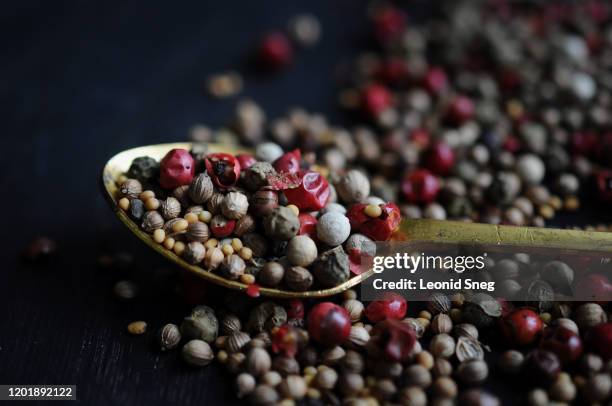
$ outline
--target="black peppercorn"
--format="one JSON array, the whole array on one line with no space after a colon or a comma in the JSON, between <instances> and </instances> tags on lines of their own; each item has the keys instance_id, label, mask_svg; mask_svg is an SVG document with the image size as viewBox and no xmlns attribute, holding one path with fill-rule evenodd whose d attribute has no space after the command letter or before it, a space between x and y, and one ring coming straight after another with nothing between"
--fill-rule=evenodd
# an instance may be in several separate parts
<instances>
[{"instance_id":1,"label":"black peppercorn","mask_svg":"<svg viewBox=\"0 0 612 406\"><path fill-rule=\"evenodd\" d=\"M141 220L145 212L144 202L139 199L132 199L130 202L129 213L130 217L135 220Z\"/></svg>"},{"instance_id":2,"label":"black peppercorn","mask_svg":"<svg viewBox=\"0 0 612 406\"><path fill-rule=\"evenodd\" d=\"M138 180L144 184L148 184L158 177L159 167L159 162L152 158L147 156L142 156L144 157L139 157L133 160L131 165L127 173L127 176Z\"/></svg>"}]
</instances>

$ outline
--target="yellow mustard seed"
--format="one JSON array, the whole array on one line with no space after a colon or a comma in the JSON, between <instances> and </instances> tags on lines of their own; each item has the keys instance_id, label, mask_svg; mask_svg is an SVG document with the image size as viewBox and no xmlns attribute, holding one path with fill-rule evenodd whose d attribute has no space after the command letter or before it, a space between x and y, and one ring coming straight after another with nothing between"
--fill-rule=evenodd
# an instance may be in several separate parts
<instances>
[{"instance_id":1,"label":"yellow mustard seed","mask_svg":"<svg viewBox=\"0 0 612 406\"><path fill-rule=\"evenodd\" d=\"M156 229L153 233L153 239L156 243L160 244L164 242L166 237L165 232L163 229Z\"/></svg>"},{"instance_id":2,"label":"yellow mustard seed","mask_svg":"<svg viewBox=\"0 0 612 406\"><path fill-rule=\"evenodd\" d=\"M184 231L188 228L189 223L186 220L182 219L177 220L172 226L172 227L173 232L177 232L176 233Z\"/></svg>"},{"instance_id":3,"label":"yellow mustard seed","mask_svg":"<svg viewBox=\"0 0 612 406\"><path fill-rule=\"evenodd\" d=\"M217 247L218 243L218 240L214 238L210 238L204 243L205 247L206 248L208 249Z\"/></svg>"},{"instance_id":4,"label":"yellow mustard seed","mask_svg":"<svg viewBox=\"0 0 612 406\"><path fill-rule=\"evenodd\" d=\"M371 204L367 205L364 209L364 213L369 217L374 218L378 218L382 214L382 210L380 206Z\"/></svg>"},{"instance_id":5,"label":"yellow mustard seed","mask_svg":"<svg viewBox=\"0 0 612 406\"><path fill-rule=\"evenodd\" d=\"M160 207L160 203L159 200L153 197L148 199L144 202L144 204L145 208L150 211L151 210L156 210Z\"/></svg>"},{"instance_id":6,"label":"yellow mustard seed","mask_svg":"<svg viewBox=\"0 0 612 406\"><path fill-rule=\"evenodd\" d=\"M125 211L129 210L130 204L130 203L129 199L124 197L125 198L121 198L118 203L119 207L124 211Z\"/></svg>"},{"instance_id":7,"label":"yellow mustard seed","mask_svg":"<svg viewBox=\"0 0 612 406\"><path fill-rule=\"evenodd\" d=\"M236 250L236 252L240 251L243 246L243 245L242 241L238 238L233 238L231 242L231 245L235 252Z\"/></svg>"},{"instance_id":8,"label":"yellow mustard seed","mask_svg":"<svg viewBox=\"0 0 612 406\"><path fill-rule=\"evenodd\" d=\"M229 244L224 244L221 249L224 254L224 255L229 256L233 254L234 252L234 251L233 247Z\"/></svg>"},{"instance_id":9,"label":"yellow mustard seed","mask_svg":"<svg viewBox=\"0 0 612 406\"><path fill-rule=\"evenodd\" d=\"M212 214L208 211L205 210L205 211L200 212L198 216L199 220L205 223L209 223L210 222L212 218Z\"/></svg>"},{"instance_id":10,"label":"yellow mustard seed","mask_svg":"<svg viewBox=\"0 0 612 406\"><path fill-rule=\"evenodd\" d=\"M139 199L144 202L149 199L155 197L155 193L151 190L145 190L139 195Z\"/></svg>"},{"instance_id":11,"label":"yellow mustard seed","mask_svg":"<svg viewBox=\"0 0 612 406\"><path fill-rule=\"evenodd\" d=\"M244 247L243 248L242 247L238 253L238 254L243 260L247 261L251 259L252 259L253 253L251 249L252 248Z\"/></svg>"},{"instance_id":12,"label":"yellow mustard seed","mask_svg":"<svg viewBox=\"0 0 612 406\"><path fill-rule=\"evenodd\" d=\"M186 247L184 243L180 241L176 241L174 245L173 250L177 255L181 256L185 250Z\"/></svg>"},{"instance_id":13,"label":"yellow mustard seed","mask_svg":"<svg viewBox=\"0 0 612 406\"><path fill-rule=\"evenodd\" d=\"M133 335L140 335L146 333L147 323L143 321L135 321L128 324L127 329L128 332Z\"/></svg>"},{"instance_id":14,"label":"yellow mustard seed","mask_svg":"<svg viewBox=\"0 0 612 406\"><path fill-rule=\"evenodd\" d=\"M186 214L185 214L184 218L187 222L189 224L193 224L198 222L199 220L199 218L197 214L193 213L188 213Z\"/></svg>"},{"instance_id":15,"label":"yellow mustard seed","mask_svg":"<svg viewBox=\"0 0 612 406\"><path fill-rule=\"evenodd\" d=\"M240 276L240 281L245 284L249 285L254 283L255 282L255 278L254 275L250 274L244 274Z\"/></svg>"},{"instance_id":16,"label":"yellow mustard seed","mask_svg":"<svg viewBox=\"0 0 612 406\"><path fill-rule=\"evenodd\" d=\"M297 216L299 216L299 209L296 205L290 204L286 206Z\"/></svg>"},{"instance_id":17,"label":"yellow mustard seed","mask_svg":"<svg viewBox=\"0 0 612 406\"><path fill-rule=\"evenodd\" d=\"M164 248L169 249L167 250L172 250L175 244L175 242L174 238L169 237L165 239L163 243Z\"/></svg>"}]
</instances>

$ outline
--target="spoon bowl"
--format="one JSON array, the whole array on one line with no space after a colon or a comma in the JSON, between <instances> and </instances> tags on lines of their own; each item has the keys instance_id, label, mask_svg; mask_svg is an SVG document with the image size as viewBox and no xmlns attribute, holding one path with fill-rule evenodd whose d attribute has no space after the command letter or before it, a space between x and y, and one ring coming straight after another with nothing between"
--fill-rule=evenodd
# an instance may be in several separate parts
<instances>
[{"instance_id":1,"label":"spoon bowl","mask_svg":"<svg viewBox=\"0 0 612 406\"><path fill-rule=\"evenodd\" d=\"M422 219L416 220L403 219L398 236L408 237L411 242L438 244L478 245L501 248L505 247L524 247L530 250L558 250L562 252L581 251L585 252L612 253L612 233L512 226ZM246 284L228 279L187 262L170 250L155 242L150 235L145 232L117 205L118 178L127 172L133 160L138 157L147 156L160 161L170 149L180 148L190 150L193 143L170 143L138 147L120 152L109 160L103 169L101 178L102 190L111 208L119 219L131 232L148 246L173 263L205 280L226 288L243 291L249 288ZM299 292L265 287L260 287L259 293L264 296L280 298L311 298L332 296L357 285L374 274L374 270L370 269L359 275L354 275L345 282L332 288ZM234 154L252 152L247 149L210 143L207 152L222 152Z\"/></svg>"}]
</instances>

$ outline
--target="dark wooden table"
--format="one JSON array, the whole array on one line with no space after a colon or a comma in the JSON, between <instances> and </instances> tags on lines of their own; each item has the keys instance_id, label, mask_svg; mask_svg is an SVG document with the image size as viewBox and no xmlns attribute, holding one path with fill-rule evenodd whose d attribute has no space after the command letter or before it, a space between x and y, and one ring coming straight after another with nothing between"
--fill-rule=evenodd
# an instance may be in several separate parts
<instances>
[{"instance_id":1,"label":"dark wooden table","mask_svg":"<svg viewBox=\"0 0 612 406\"><path fill-rule=\"evenodd\" d=\"M297 12L310 11L321 17L325 40L314 49L299 52L294 66L283 74L266 79L247 72L245 95L262 103L271 118L285 112L289 106L298 105L330 115L336 121L342 120L335 107L334 73L339 61L348 61L365 36L364 8L352 0L254 1L225 0L171 3L158 1L120 3L63 1L23 1L4 5L0 25L3 54L0 69L0 95L2 114L0 177L2 196L2 267L0 275L0 384L76 384L79 403L91 405L188 404L237 404L228 379L216 365L202 370L190 370L180 361L178 352L159 353L147 337L131 337L124 331L128 321L145 319L153 329L169 321L178 322L188 309L174 295L149 293L134 302L118 303L111 294L113 283L132 272L97 267L97 258L102 252L133 252L140 277L168 265L133 239L112 215L98 190L98 175L105 160L118 151L138 145L185 140L190 126L198 122L216 126L228 122L236 100L218 102L203 95L203 80L209 73L241 67L258 36L267 30L284 27L288 18ZM58 260L47 267L22 264L18 255L31 238L39 234L55 237L61 246Z\"/></svg>"}]
</instances>

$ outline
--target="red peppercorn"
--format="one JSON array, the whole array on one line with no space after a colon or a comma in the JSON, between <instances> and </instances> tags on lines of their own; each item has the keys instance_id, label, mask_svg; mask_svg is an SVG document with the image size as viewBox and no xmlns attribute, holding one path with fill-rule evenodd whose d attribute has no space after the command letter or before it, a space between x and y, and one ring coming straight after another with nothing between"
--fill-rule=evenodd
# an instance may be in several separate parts
<instances>
[{"instance_id":1,"label":"red peppercorn","mask_svg":"<svg viewBox=\"0 0 612 406\"><path fill-rule=\"evenodd\" d=\"M388 42L398 38L405 29L407 17L403 11L391 6L387 6L376 12L373 19L374 23L374 33L377 39L381 42Z\"/></svg>"},{"instance_id":2,"label":"red peppercorn","mask_svg":"<svg viewBox=\"0 0 612 406\"><path fill-rule=\"evenodd\" d=\"M406 300L400 295L393 293L387 293L382 300L371 301L365 309L365 315L371 322L376 323L388 319L402 319L406 314L408 306Z\"/></svg>"},{"instance_id":3,"label":"red peppercorn","mask_svg":"<svg viewBox=\"0 0 612 406\"><path fill-rule=\"evenodd\" d=\"M612 201L612 171L606 170L600 170L596 175L596 181L598 190L599 198L607 202Z\"/></svg>"},{"instance_id":4,"label":"red peppercorn","mask_svg":"<svg viewBox=\"0 0 612 406\"><path fill-rule=\"evenodd\" d=\"M501 320L501 330L504 337L509 344L522 346L527 345L535 341L535 340L542 330L543 324L537 313L530 309L526 308L521 308L515 310Z\"/></svg>"},{"instance_id":5,"label":"red peppercorn","mask_svg":"<svg viewBox=\"0 0 612 406\"><path fill-rule=\"evenodd\" d=\"M599 144L599 137L595 133L591 132L576 132L571 136L572 151L574 154L583 155L590 155L598 148Z\"/></svg>"},{"instance_id":6,"label":"red peppercorn","mask_svg":"<svg viewBox=\"0 0 612 406\"><path fill-rule=\"evenodd\" d=\"M261 65L268 69L277 70L291 64L293 57L293 49L290 42L284 33L280 32L272 32L264 37L259 46L257 52L257 58Z\"/></svg>"},{"instance_id":7,"label":"red peppercorn","mask_svg":"<svg viewBox=\"0 0 612 406\"><path fill-rule=\"evenodd\" d=\"M255 163L258 161L251 155L249 154L238 154L236 157L240 165L241 170L245 170L247 169Z\"/></svg>"},{"instance_id":8,"label":"red peppercorn","mask_svg":"<svg viewBox=\"0 0 612 406\"><path fill-rule=\"evenodd\" d=\"M272 336L272 351L275 353L281 353L281 354L292 358L296 355L298 348L298 343L299 339L298 334L296 328L290 325L286 324L279 328Z\"/></svg>"},{"instance_id":9,"label":"red peppercorn","mask_svg":"<svg viewBox=\"0 0 612 406\"><path fill-rule=\"evenodd\" d=\"M414 329L410 327L404 322L393 319L387 319L375 325L375 330L381 333L381 340L385 350L384 353L387 358L394 362L402 362L408 360L411 355L417 340Z\"/></svg>"},{"instance_id":10,"label":"red peppercorn","mask_svg":"<svg viewBox=\"0 0 612 406\"><path fill-rule=\"evenodd\" d=\"M212 153L207 156L205 161L207 172L213 181L215 185L222 189L230 187L234 185L240 176L241 168L240 164L237 158L233 155L225 153Z\"/></svg>"},{"instance_id":11,"label":"red peppercorn","mask_svg":"<svg viewBox=\"0 0 612 406\"><path fill-rule=\"evenodd\" d=\"M261 288L258 284L254 283L249 285L248 286L245 292L247 296L251 297L252 298L256 298L260 296L260 292Z\"/></svg>"},{"instance_id":12,"label":"red peppercorn","mask_svg":"<svg viewBox=\"0 0 612 406\"><path fill-rule=\"evenodd\" d=\"M401 184L403 196L408 202L415 203L421 203L426 204L435 200L440 190L440 183L438 178L429 171L424 169L420 169L411 172L406 175Z\"/></svg>"},{"instance_id":13,"label":"red peppercorn","mask_svg":"<svg viewBox=\"0 0 612 406\"><path fill-rule=\"evenodd\" d=\"M408 140L414 143L423 150L429 147L431 138L429 132L424 129L416 129L411 131L408 137Z\"/></svg>"},{"instance_id":14,"label":"red peppercorn","mask_svg":"<svg viewBox=\"0 0 612 406\"><path fill-rule=\"evenodd\" d=\"M389 58L381 64L376 75L380 80L388 84L393 85L399 85L407 81L409 74L408 67L404 59L396 58Z\"/></svg>"},{"instance_id":15,"label":"red peppercorn","mask_svg":"<svg viewBox=\"0 0 612 406\"><path fill-rule=\"evenodd\" d=\"M448 85L448 81L447 76L445 72L442 68L436 67L430 67L427 71L423 79L423 86L430 92L434 94L438 94L445 90Z\"/></svg>"},{"instance_id":16,"label":"red peppercorn","mask_svg":"<svg viewBox=\"0 0 612 406\"><path fill-rule=\"evenodd\" d=\"M593 351L607 361L612 359L612 323L609 322L600 324L589 329L585 337L585 341L586 347L591 351Z\"/></svg>"},{"instance_id":17,"label":"red peppercorn","mask_svg":"<svg viewBox=\"0 0 612 406\"><path fill-rule=\"evenodd\" d=\"M521 146L521 142L519 138L514 136L508 136L504 141L502 146L504 150L514 153L518 152L520 150Z\"/></svg>"},{"instance_id":18,"label":"red peppercorn","mask_svg":"<svg viewBox=\"0 0 612 406\"><path fill-rule=\"evenodd\" d=\"M392 105L392 96L389 90L384 86L377 84L371 84L363 90L361 98L362 110L370 117L375 118Z\"/></svg>"},{"instance_id":19,"label":"red peppercorn","mask_svg":"<svg viewBox=\"0 0 612 406\"><path fill-rule=\"evenodd\" d=\"M316 225L318 221L315 217L307 213L300 213L298 217L300 224L300 228L297 235L307 235L311 237L316 236Z\"/></svg>"},{"instance_id":20,"label":"red peppercorn","mask_svg":"<svg viewBox=\"0 0 612 406\"><path fill-rule=\"evenodd\" d=\"M233 231L235 227L236 221L234 220L229 220L224 217L220 215L217 215L212 218L210 225L210 229L212 234L217 238L223 238L229 236Z\"/></svg>"},{"instance_id":21,"label":"red peppercorn","mask_svg":"<svg viewBox=\"0 0 612 406\"><path fill-rule=\"evenodd\" d=\"M193 158L187 150L183 149L173 149L165 155L160 164L160 185L165 189L173 189L177 187L191 183L195 173L195 167Z\"/></svg>"},{"instance_id":22,"label":"red peppercorn","mask_svg":"<svg viewBox=\"0 0 612 406\"><path fill-rule=\"evenodd\" d=\"M326 346L333 346L338 345L344 342L350 334L351 326L350 318L346 310L342 307L330 302L322 302L313 307L309 313L307 322L309 335L316 341Z\"/></svg>"},{"instance_id":23,"label":"red peppercorn","mask_svg":"<svg viewBox=\"0 0 612 406\"><path fill-rule=\"evenodd\" d=\"M543 337L540 343L540 349L555 353L559 359L563 364L567 364L576 361L580 356L583 350L582 341L578 335L569 329L562 327L553 328L545 330Z\"/></svg>"},{"instance_id":24,"label":"red peppercorn","mask_svg":"<svg viewBox=\"0 0 612 406\"><path fill-rule=\"evenodd\" d=\"M473 103L471 99L466 96L457 96L451 103L450 107L449 105L448 118L455 124L461 124L473 117L475 108Z\"/></svg>"},{"instance_id":25,"label":"red peppercorn","mask_svg":"<svg viewBox=\"0 0 612 406\"><path fill-rule=\"evenodd\" d=\"M455 154L451 147L442 142L436 142L427 152L425 158L425 166L435 174L442 176L448 174L455 162Z\"/></svg>"},{"instance_id":26,"label":"red peppercorn","mask_svg":"<svg viewBox=\"0 0 612 406\"><path fill-rule=\"evenodd\" d=\"M592 274L582 275L578 281L577 281L574 295L574 299L588 301L596 302L600 304L606 304L612 297L612 284L607 277L601 274L591 273Z\"/></svg>"},{"instance_id":27,"label":"red peppercorn","mask_svg":"<svg viewBox=\"0 0 612 406\"><path fill-rule=\"evenodd\" d=\"M300 169L301 157L301 152L298 148L294 150L286 153L276 160L273 164L276 171L281 172L297 173Z\"/></svg>"},{"instance_id":28,"label":"red peppercorn","mask_svg":"<svg viewBox=\"0 0 612 406\"><path fill-rule=\"evenodd\" d=\"M561 370L561 365L559 359L553 352L537 349L530 352L526 357L523 365L524 377L530 385L536 385L549 386L557 377Z\"/></svg>"},{"instance_id":29,"label":"red peppercorn","mask_svg":"<svg viewBox=\"0 0 612 406\"><path fill-rule=\"evenodd\" d=\"M295 205L301 210L311 210L316 211L321 209L326 205L330 195L330 188L327 180L320 173L313 171L306 170L297 172L302 181L299 186L295 188L285 190L284 193L289 203Z\"/></svg>"},{"instance_id":30,"label":"red peppercorn","mask_svg":"<svg viewBox=\"0 0 612 406\"><path fill-rule=\"evenodd\" d=\"M376 241L387 241L399 227L401 216L400 211L396 204L392 203L380 204L382 211L380 216L376 218L371 218L365 214L365 210L366 204L355 204L348 209L347 214L353 231L359 232Z\"/></svg>"},{"instance_id":31,"label":"red peppercorn","mask_svg":"<svg viewBox=\"0 0 612 406\"><path fill-rule=\"evenodd\" d=\"M287 304L286 308L287 316L292 319L303 319L305 314L304 309L304 305L302 300L296 299L291 299Z\"/></svg>"}]
</instances>

